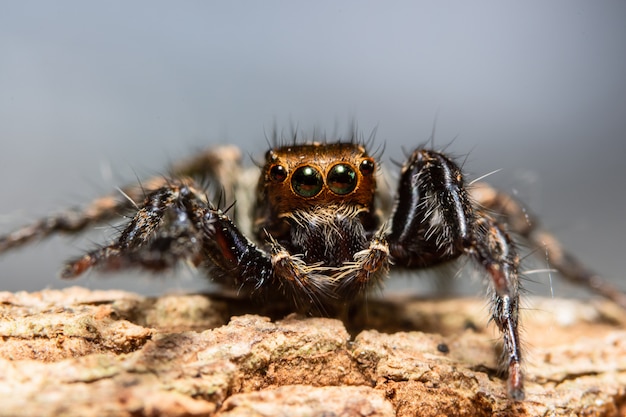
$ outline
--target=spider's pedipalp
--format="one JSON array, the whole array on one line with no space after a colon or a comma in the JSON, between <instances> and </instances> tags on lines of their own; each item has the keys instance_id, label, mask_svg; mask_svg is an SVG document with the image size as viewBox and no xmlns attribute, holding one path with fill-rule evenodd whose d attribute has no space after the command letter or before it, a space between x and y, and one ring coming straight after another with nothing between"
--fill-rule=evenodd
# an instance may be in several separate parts
<instances>
[{"instance_id":1,"label":"spider's pedipalp","mask_svg":"<svg viewBox=\"0 0 626 417\"><path fill-rule=\"evenodd\" d=\"M334 298L333 294L332 281L326 271L330 269L321 263L309 264L303 261L301 255L290 253L272 237L268 237L268 251L263 250L244 236L228 216L214 210L208 210L204 216L204 228L203 251L205 258L203 265L207 268L212 278L221 284L229 286L244 294L271 300L276 297L289 299L297 309L306 312L327 313L326 305L332 304Z\"/></svg>"},{"instance_id":2,"label":"spider's pedipalp","mask_svg":"<svg viewBox=\"0 0 626 417\"><path fill-rule=\"evenodd\" d=\"M328 314L324 306L337 301L333 291L333 282L328 274L332 269L325 266L321 263L309 264L303 261L301 255L292 255L275 240L271 238L271 260L274 272L274 277L284 293L300 311L313 311Z\"/></svg>"},{"instance_id":3,"label":"spider's pedipalp","mask_svg":"<svg viewBox=\"0 0 626 417\"><path fill-rule=\"evenodd\" d=\"M376 233L370 241L368 247L354 254L354 260L343 264L338 270L338 274L333 277L336 284L338 293L347 298L351 293L353 298L355 294L365 294L371 289L375 287L382 287L383 280L387 277L390 264L389 247L382 228L380 231Z\"/></svg>"}]
</instances>

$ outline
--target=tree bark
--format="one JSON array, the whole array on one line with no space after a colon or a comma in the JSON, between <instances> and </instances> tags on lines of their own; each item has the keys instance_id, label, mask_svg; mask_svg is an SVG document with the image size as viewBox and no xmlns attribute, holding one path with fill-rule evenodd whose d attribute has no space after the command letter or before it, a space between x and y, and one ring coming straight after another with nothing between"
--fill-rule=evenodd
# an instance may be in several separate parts
<instances>
[{"instance_id":1,"label":"tree bark","mask_svg":"<svg viewBox=\"0 0 626 417\"><path fill-rule=\"evenodd\" d=\"M382 301L368 300L367 304L346 312L342 320L286 315L276 306L256 306L233 297L210 295L168 295L152 299L121 291L93 291L77 287L61 290L47 290L35 293L0 293L0 416L10 416L476 416L626 416L626 325L623 311L604 301L527 299L522 317L526 365L526 400L518 402L507 399L504 380L498 376L499 334L487 322L487 308L485 300L465 299L430 300L390 297Z\"/></svg>"}]
</instances>

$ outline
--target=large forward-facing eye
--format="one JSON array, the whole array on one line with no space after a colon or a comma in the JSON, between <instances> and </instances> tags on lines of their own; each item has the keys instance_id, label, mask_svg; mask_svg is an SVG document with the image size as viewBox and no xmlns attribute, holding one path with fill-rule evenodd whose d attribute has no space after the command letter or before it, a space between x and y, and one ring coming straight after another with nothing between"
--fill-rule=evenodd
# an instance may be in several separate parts
<instances>
[{"instance_id":1,"label":"large forward-facing eye","mask_svg":"<svg viewBox=\"0 0 626 417\"><path fill-rule=\"evenodd\" d=\"M336 194L343 195L350 193L356 188L357 180L357 176L353 168L348 164L341 163L333 166L328 173L326 181L329 189Z\"/></svg>"},{"instance_id":2,"label":"large forward-facing eye","mask_svg":"<svg viewBox=\"0 0 626 417\"><path fill-rule=\"evenodd\" d=\"M318 194L323 189L323 178L319 171L313 167L309 166L302 166L296 169L291 178L292 187L295 192L301 196L306 197L312 197Z\"/></svg>"}]
</instances>

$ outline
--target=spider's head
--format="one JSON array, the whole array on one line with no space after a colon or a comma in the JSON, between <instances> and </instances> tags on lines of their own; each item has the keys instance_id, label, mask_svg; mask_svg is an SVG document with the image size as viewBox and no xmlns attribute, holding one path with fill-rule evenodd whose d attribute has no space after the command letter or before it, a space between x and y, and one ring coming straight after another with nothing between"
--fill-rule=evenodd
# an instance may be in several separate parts
<instances>
[{"instance_id":1,"label":"spider's head","mask_svg":"<svg viewBox=\"0 0 626 417\"><path fill-rule=\"evenodd\" d=\"M367 210L372 207L376 186L375 178L376 164L374 159L368 155L364 147L360 144L339 142L330 144L323 143L283 146L268 151L259 183L258 204L266 206L272 214L278 218L288 215L294 211L329 205L337 206L344 205Z\"/></svg>"}]
</instances>

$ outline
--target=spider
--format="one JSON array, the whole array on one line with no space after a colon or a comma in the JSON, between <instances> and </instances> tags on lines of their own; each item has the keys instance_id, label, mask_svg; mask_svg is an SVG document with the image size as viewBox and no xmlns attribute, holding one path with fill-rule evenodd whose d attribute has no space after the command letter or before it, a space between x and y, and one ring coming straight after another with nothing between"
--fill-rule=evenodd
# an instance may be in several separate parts
<instances>
[{"instance_id":1,"label":"spider","mask_svg":"<svg viewBox=\"0 0 626 417\"><path fill-rule=\"evenodd\" d=\"M482 183L467 184L459 165L444 153L421 146L411 152L402 167L389 221L382 221L382 209L386 200L377 187L380 163L366 151L366 143L354 135L349 141L300 142L294 139L290 144L278 144L266 153L256 185L256 199L250 213L241 213L240 204L224 207L220 195L229 194L243 200L251 194L238 174L241 156L237 147L223 146L209 149L172 166L167 176L149 179L141 184L119 189L124 198L114 195L98 198L84 208L70 210L48 217L0 238L0 253L56 232L78 232L92 224L112 219L125 209L133 212L113 241L68 262L60 272L63 278L74 278L92 268L108 271L136 267L157 271L171 268L183 262L203 270L216 282L250 296L268 300L285 299L297 310L310 313L329 314L338 306L356 302L385 279L390 268L419 269L435 266L465 255L486 272L490 290L490 315L502 334L503 344L502 366L507 376L507 395L514 400L524 399L524 381L519 326L520 288L518 251L509 233L516 233L547 253L552 266L570 280L586 286L626 308L626 296L583 266L550 235L537 227L537 223L516 200Z\"/></svg>"}]
</instances>

